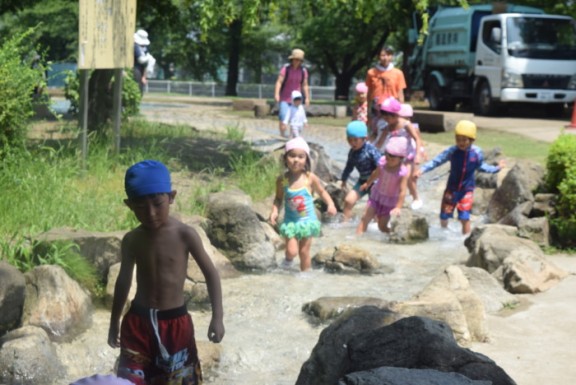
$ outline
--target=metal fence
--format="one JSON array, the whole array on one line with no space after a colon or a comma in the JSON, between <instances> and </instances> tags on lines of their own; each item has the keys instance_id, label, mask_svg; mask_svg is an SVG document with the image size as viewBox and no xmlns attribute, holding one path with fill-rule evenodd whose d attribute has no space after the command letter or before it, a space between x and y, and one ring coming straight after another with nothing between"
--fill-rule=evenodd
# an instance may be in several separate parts
<instances>
[{"instance_id":1,"label":"metal fence","mask_svg":"<svg viewBox=\"0 0 576 385\"><path fill-rule=\"evenodd\" d=\"M181 95L196 96L221 97L225 96L226 84L211 82L177 81L155 80L149 79L145 91L149 93L168 93ZM238 97L266 99L272 99L274 96L274 84L242 84L238 83L236 89ZM310 96L312 100L317 100L322 99L329 100L333 100L336 87L310 86Z\"/></svg>"}]
</instances>

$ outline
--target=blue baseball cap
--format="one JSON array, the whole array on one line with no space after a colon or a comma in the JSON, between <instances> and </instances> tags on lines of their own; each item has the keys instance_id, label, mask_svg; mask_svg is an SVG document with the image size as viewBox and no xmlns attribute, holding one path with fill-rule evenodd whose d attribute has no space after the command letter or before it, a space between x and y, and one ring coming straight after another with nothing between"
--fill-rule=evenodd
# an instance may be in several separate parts
<instances>
[{"instance_id":1,"label":"blue baseball cap","mask_svg":"<svg viewBox=\"0 0 576 385\"><path fill-rule=\"evenodd\" d=\"M346 133L347 137L359 138L363 138L367 137L367 125L362 121L355 120L347 124Z\"/></svg>"},{"instance_id":2,"label":"blue baseball cap","mask_svg":"<svg viewBox=\"0 0 576 385\"><path fill-rule=\"evenodd\" d=\"M151 160L144 160L133 165L126 171L125 178L125 190L129 199L133 199L149 195L163 193L169 193L172 191L170 173L165 165L159 161Z\"/></svg>"}]
</instances>

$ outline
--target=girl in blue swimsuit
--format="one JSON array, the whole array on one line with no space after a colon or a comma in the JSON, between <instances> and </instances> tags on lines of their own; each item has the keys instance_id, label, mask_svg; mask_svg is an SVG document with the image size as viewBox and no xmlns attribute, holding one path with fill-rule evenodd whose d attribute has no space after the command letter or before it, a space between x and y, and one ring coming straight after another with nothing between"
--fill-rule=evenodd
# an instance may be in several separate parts
<instances>
[{"instance_id":1,"label":"girl in blue swimsuit","mask_svg":"<svg viewBox=\"0 0 576 385\"><path fill-rule=\"evenodd\" d=\"M286 240L285 260L283 265L290 266L295 257L299 255L301 271L309 270L311 266L310 250L312 237L320 236L320 223L315 212L313 194L317 193L327 205L327 211L329 215L336 215L336 209L333 201L322 185L318 177L310 171L310 152L308 144L301 136L287 142L285 148L284 161L287 171L278 177L276 183L276 194L269 220L272 225L276 225L279 212L284 202L285 204L284 222L280 225L280 233Z\"/></svg>"}]
</instances>

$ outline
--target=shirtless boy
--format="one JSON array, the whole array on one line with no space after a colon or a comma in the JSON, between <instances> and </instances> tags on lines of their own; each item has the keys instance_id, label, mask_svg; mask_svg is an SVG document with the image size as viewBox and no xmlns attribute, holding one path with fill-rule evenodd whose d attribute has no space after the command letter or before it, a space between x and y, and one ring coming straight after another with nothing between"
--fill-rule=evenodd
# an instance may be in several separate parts
<instances>
[{"instance_id":1,"label":"shirtless boy","mask_svg":"<svg viewBox=\"0 0 576 385\"><path fill-rule=\"evenodd\" d=\"M157 161L145 160L130 167L125 174L125 189L128 197L124 202L134 213L140 224L124 236L121 246L121 267L115 286L108 339L108 345L121 348L118 376L130 380L136 385L155 384L199 384L202 379L194 335L193 323L184 301L183 288L186 277L188 258L191 254L205 277L212 308L212 317L208 331L209 340L216 343L220 342L224 335L221 285L219 275L204 248L198 233L192 228L169 216L169 209L175 198L177 192L171 188L170 174L165 165ZM130 289L135 266L137 290L126 315L120 320Z\"/></svg>"}]
</instances>

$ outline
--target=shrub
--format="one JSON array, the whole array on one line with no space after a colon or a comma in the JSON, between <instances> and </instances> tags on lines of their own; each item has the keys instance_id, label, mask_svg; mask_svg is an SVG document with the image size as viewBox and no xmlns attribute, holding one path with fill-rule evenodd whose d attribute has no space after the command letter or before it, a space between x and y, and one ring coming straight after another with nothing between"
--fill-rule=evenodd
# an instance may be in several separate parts
<instances>
[{"instance_id":1,"label":"shrub","mask_svg":"<svg viewBox=\"0 0 576 385\"><path fill-rule=\"evenodd\" d=\"M139 113L141 98L142 98L138 84L134 80L131 76L125 75L122 84L122 117L125 119L131 116L135 116ZM80 79L78 71L68 71L65 81L65 86L64 91L65 97L70 103L70 107L69 112L73 114L78 114L80 105ZM125 70L126 74L131 74L131 70Z\"/></svg>"},{"instance_id":2,"label":"shrub","mask_svg":"<svg viewBox=\"0 0 576 385\"><path fill-rule=\"evenodd\" d=\"M564 248L571 248L576 247L576 166L573 159L576 159L576 137L572 135L562 135L552 144L547 160L547 168L546 183L549 191L558 194L556 209L557 213L555 217L550 219L552 237L557 246Z\"/></svg>"},{"instance_id":3,"label":"shrub","mask_svg":"<svg viewBox=\"0 0 576 385\"><path fill-rule=\"evenodd\" d=\"M560 184L566 178L566 171L574 162L576 155L576 136L567 134L564 134L559 136L557 140L550 146L546 162L546 171L547 169L546 182L547 190L551 192L558 193Z\"/></svg>"},{"instance_id":4,"label":"shrub","mask_svg":"<svg viewBox=\"0 0 576 385\"><path fill-rule=\"evenodd\" d=\"M31 28L28 32L13 37L6 41L0 48L0 154L2 154L1 148L21 146L27 134L28 120L34 113L33 102L34 89L44 87L44 69L40 62L29 38L33 31Z\"/></svg>"}]
</instances>

